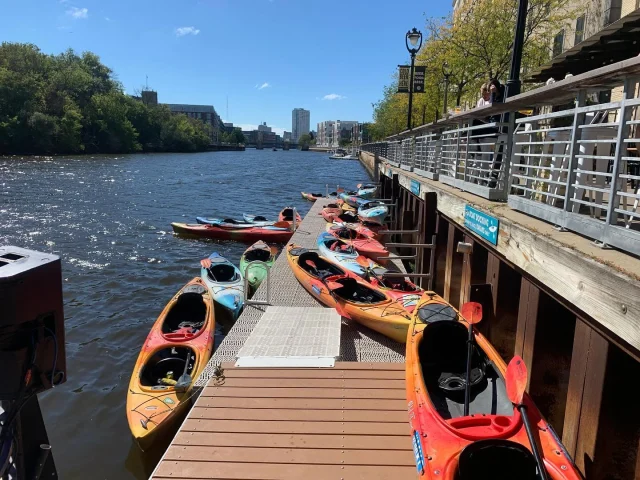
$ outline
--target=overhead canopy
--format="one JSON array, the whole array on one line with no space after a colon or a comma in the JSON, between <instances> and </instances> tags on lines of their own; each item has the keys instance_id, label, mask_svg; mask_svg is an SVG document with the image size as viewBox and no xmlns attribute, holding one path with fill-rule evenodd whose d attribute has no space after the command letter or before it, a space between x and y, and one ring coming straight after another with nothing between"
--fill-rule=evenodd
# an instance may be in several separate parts
<instances>
[{"instance_id":1,"label":"overhead canopy","mask_svg":"<svg viewBox=\"0 0 640 480\"><path fill-rule=\"evenodd\" d=\"M600 31L557 56L548 64L542 67L523 81L531 83L546 82L549 78L553 78L557 81L565 78L566 74L576 75L635 56L640 54L640 8L605 27Z\"/></svg>"}]
</instances>

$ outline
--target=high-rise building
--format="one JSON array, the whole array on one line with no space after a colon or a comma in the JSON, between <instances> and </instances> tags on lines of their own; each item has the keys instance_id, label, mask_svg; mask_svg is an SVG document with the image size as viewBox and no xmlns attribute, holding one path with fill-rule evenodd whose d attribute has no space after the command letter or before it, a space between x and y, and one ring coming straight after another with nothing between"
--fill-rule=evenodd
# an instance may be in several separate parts
<instances>
[{"instance_id":1,"label":"high-rise building","mask_svg":"<svg viewBox=\"0 0 640 480\"><path fill-rule=\"evenodd\" d=\"M283 141L288 142L286 141L290 142L292 137L292 136L291 132L285 131L283 133Z\"/></svg>"},{"instance_id":2,"label":"high-rise building","mask_svg":"<svg viewBox=\"0 0 640 480\"><path fill-rule=\"evenodd\" d=\"M299 137L305 134L308 134L310 130L310 111L302 108L295 108L292 112L292 141L297 144Z\"/></svg>"}]
</instances>

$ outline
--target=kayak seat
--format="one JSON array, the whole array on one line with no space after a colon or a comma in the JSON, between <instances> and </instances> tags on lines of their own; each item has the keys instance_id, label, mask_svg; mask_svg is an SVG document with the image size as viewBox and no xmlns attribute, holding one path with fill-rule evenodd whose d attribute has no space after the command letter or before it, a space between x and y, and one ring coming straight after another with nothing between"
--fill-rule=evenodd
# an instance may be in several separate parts
<instances>
[{"instance_id":1,"label":"kayak seat","mask_svg":"<svg viewBox=\"0 0 640 480\"><path fill-rule=\"evenodd\" d=\"M191 375L194 365L194 360L195 356L192 349L188 347L169 347L161 349L157 352L147 361L142 370L140 377L140 381L141 385L151 387L159 385L166 385L160 381L164 378L172 377L176 380L184 374L186 366L186 373Z\"/></svg>"},{"instance_id":2,"label":"kayak seat","mask_svg":"<svg viewBox=\"0 0 640 480\"><path fill-rule=\"evenodd\" d=\"M450 404L464 405L464 400L466 377L467 344L468 332L464 325L456 321L437 321L430 324L425 328L422 341L419 347L419 353L425 385L436 407L441 415L446 418L452 418L459 415L454 414L457 409L452 410ZM486 357L480 354L480 350L474 345L472 355L470 377L472 397L487 387L487 381L485 377ZM446 305L438 305L442 310Z\"/></svg>"},{"instance_id":3,"label":"kayak seat","mask_svg":"<svg viewBox=\"0 0 640 480\"><path fill-rule=\"evenodd\" d=\"M235 268L229 264L224 263L220 264L214 264L209 268L207 270L207 274L212 281L217 282L230 282L238 280L239 276Z\"/></svg>"},{"instance_id":4,"label":"kayak seat","mask_svg":"<svg viewBox=\"0 0 640 480\"><path fill-rule=\"evenodd\" d=\"M255 216L253 219L254 222L263 221L267 221L267 218L263 216L257 215L259 216Z\"/></svg>"},{"instance_id":5,"label":"kayak seat","mask_svg":"<svg viewBox=\"0 0 640 480\"><path fill-rule=\"evenodd\" d=\"M236 220L232 218L226 218L228 219L223 219L223 223L232 224L243 224L246 222L243 222Z\"/></svg>"},{"instance_id":6,"label":"kayak seat","mask_svg":"<svg viewBox=\"0 0 640 480\"><path fill-rule=\"evenodd\" d=\"M464 448L460 455L455 480L538 480L537 465L534 457L530 451L521 444L506 440L496 439L476 441Z\"/></svg>"},{"instance_id":7,"label":"kayak seat","mask_svg":"<svg viewBox=\"0 0 640 480\"><path fill-rule=\"evenodd\" d=\"M341 278L336 281L343 286L334 290L334 294L344 299L354 303L373 304L387 300L385 295L358 282L352 278Z\"/></svg>"},{"instance_id":8,"label":"kayak seat","mask_svg":"<svg viewBox=\"0 0 640 480\"><path fill-rule=\"evenodd\" d=\"M178 298L169 311L162 324L162 334L174 333L186 326L193 326L198 329L204 324L206 315L206 306L203 300L201 293L189 292L183 292Z\"/></svg>"},{"instance_id":9,"label":"kayak seat","mask_svg":"<svg viewBox=\"0 0 640 480\"><path fill-rule=\"evenodd\" d=\"M355 252L354 248L349 245L347 245L338 240L333 240L329 242L328 241L327 245L331 251L348 254L356 253Z\"/></svg>"},{"instance_id":10,"label":"kayak seat","mask_svg":"<svg viewBox=\"0 0 640 480\"><path fill-rule=\"evenodd\" d=\"M308 273L321 279L336 275L343 275L344 271L320 257L317 252L310 251L306 251L299 256L298 263L299 266Z\"/></svg>"}]
</instances>

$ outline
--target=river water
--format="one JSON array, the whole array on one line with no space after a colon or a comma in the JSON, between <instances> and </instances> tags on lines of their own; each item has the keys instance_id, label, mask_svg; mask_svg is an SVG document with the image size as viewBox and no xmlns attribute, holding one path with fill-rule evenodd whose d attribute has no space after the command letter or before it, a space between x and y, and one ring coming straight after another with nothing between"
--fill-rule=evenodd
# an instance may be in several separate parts
<instances>
[{"instance_id":1,"label":"river water","mask_svg":"<svg viewBox=\"0 0 640 480\"><path fill-rule=\"evenodd\" d=\"M136 358L150 328L167 301L189 280L199 274L199 260L216 250L237 264L245 246L230 242L178 238L172 234L171 221L195 222L195 215L238 217L244 212L276 217L282 206L295 205L303 215L311 205L300 197L300 191L325 192L326 183L334 191L336 184L352 186L369 178L358 161L329 161L327 154L295 151L248 150L244 152L38 158L0 157L0 245L14 245L62 256L67 359L67 383L39 395L60 479L147 479L166 445L143 454L132 441L126 420L125 405L127 387Z\"/></svg>"}]
</instances>

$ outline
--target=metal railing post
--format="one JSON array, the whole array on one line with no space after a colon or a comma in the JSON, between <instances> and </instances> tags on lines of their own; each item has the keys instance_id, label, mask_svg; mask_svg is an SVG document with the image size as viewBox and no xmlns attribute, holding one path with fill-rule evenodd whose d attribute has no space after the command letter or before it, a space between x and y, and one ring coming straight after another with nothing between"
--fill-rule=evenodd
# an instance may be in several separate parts
<instances>
[{"instance_id":1,"label":"metal railing post","mask_svg":"<svg viewBox=\"0 0 640 480\"><path fill-rule=\"evenodd\" d=\"M270 269L266 263L261 261L256 260L249 263L246 267L244 273L244 305L270 305ZM248 286L248 277L247 273L249 269L252 265L261 265L266 269L267 300L252 300L248 298L249 287Z\"/></svg>"},{"instance_id":2,"label":"metal railing post","mask_svg":"<svg viewBox=\"0 0 640 480\"><path fill-rule=\"evenodd\" d=\"M580 146L578 142L581 136L581 131L580 127L584 122L585 114L578 110L585 105L586 97L586 91L583 89L578 92L574 116L573 124L571 132L571 143L569 152L569 156L567 164L567 177L565 187L564 203L563 208L565 212L569 211L570 199L572 198L574 189L573 184L576 178L576 171L577 160L579 153ZM567 225L564 216L558 220L558 225L563 228Z\"/></svg>"},{"instance_id":3,"label":"metal railing post","mask_svg":"<svg viewBox=\"0 0 640 480\"><path fill-rule=\"evenodd\" d=\"M606 217L605 230L603 233L603 238L612 224L617 223L617 216L615 209L619 206L619 202L617 192L618 185L621 184L619 177L622 163L622 158L627 151L627 144L625 141L629 134L628 116L632 113L632 108L626 107L626 101L633 99L635 87L635 82L631 82L629 77L624 80L623 96L620 102L619 124L618 128L615 151L612 170L608 204Z\"/></svg>"}]
</instances>

